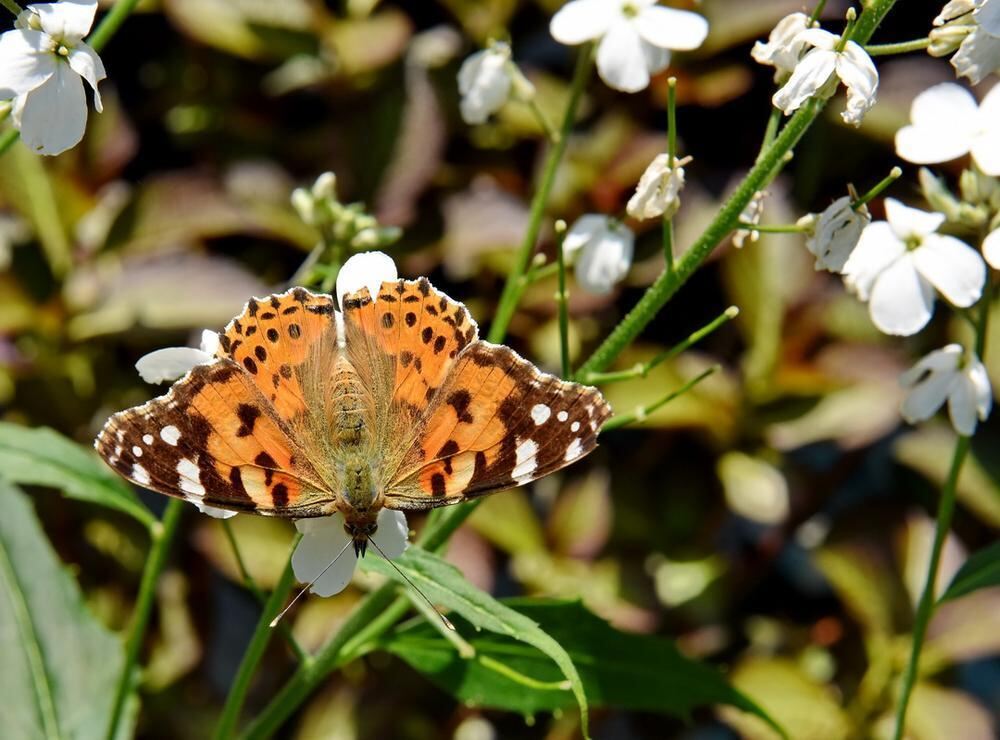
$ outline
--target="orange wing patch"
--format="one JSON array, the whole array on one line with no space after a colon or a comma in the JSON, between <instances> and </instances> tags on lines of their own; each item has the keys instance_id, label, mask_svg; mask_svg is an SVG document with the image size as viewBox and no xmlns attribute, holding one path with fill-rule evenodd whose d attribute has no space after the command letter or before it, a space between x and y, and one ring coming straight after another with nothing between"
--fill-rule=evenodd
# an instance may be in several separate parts
<instances>
[{"instance_id":1,"label":"orange wing patch","mask_svg":"<svg viewBox=\"0 0 1000 740\"><path fill-rule=\"evenodd\" d=\"M220 336L220 346L216 356L230 358L248 373L259 390L271 403L280 418L289 420L305 412L307 407L300 381L295 371L305 360L311 348L330 331L334 331L334 306L330 296L314 294L300 287L262 299L251 298L242 314L231 321Z\"/></svg>"},{"instance_id":2,"label":"orange wing patch","mask_svg":"<svg viewBox=\"0 0 1000 740\"><path fill-rule=\"evenodd\" d=\"M520 485L558 470L593 450L600 427L612 412L597 389L565 381L542 372L508 348L476 340L461 353L451 374L422 418L416 444L406 456L395 481L386 493L388 508L430 508Z\"/></svg>"},{"instance_id":3,"label":"orange wing patch","mask_svg":"<svg viewBox=\"0 0 1000 740\"><path fill-rule=\"evenodd\" d=\"M174 385L169 393L140 406L112 416L94 443L99 453L116 470L131 481L162 493L225 509L257 511L266 515L305 516L332 500L308 461L301 455L249 375L228 360L221 360L197 367Z\"/></svg>"},{"instance_id":4,"label":"orange wing patch","mask_svg":"<svg viewBox=\"0 0 1000 740\"><path fill-rule=\"evenodd\" d=\"M427 408L433 396L445 381L463 348L476 339L477 327L465 307L436 291L424 277L416 281L402 280L382 283L377 300L373 301L366 287L345 297L343 303L347 349L356 365L363 365L363 360L375 365L387 361L394 366L391 398L398 407L408 408L415 413ZM368 358L360 358L355 354L360 347L367 347ZM384 355L385 361L372 356L373 349Z\"/></svg>"}]
</instances>

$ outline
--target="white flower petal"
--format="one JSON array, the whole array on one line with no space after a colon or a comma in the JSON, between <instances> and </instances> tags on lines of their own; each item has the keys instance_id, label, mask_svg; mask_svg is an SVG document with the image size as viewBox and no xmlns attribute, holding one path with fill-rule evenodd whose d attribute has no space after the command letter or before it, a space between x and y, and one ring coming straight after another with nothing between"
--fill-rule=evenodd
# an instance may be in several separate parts
<instances>
[{"instance_id":1,"label":"white flower petal","mask_svg":"<svg viewBox=\"0 0 1000 740\"><path fill-rule=\"evenodd\" d=\"M701 46L707 36L709 28L707 20L701 15L688 11L654 5L643 10L635 19L634 26L643 39L654 46L674 50L692 50Z\"/></svg>"},{"instance_id":2,"label":"white flower petal","mask_svg":"<svg viewBox=\"0 0 1000 740\"><path fill-rule=\"evenodd\" d=\"M972 156L980 170L984 173L991 176L1000 176L1000 122L991 122L972 143L971 150Z\"/></svg>"},{"instance_id":3,"label":"white flower petal","mask_svg":"<svg viewBox=\"0 0 1000 740\"><path fill-rule=\"evenodd\" d=\"M953 426L958 433L964 436L971 436L976 430L978 413L976 395L976 390L971 381L964 373L956 373L948 400L949 417Z\"/></svg>"},{"instance_id":4,"label":"white flower petal","mask_svg":"<svg viewBox=\"0 0 1000 740\"><path fill-rule=\"evenodd\" d=\"M963 371L964 378L971 386L977 412L980 420L985 421L992 409L993 402L991 385L985 365L976 358Z\"/></svg>"},{"instance_id":5,"label":"white flower petal","mask_svg":"<svg viewBox=\"0 0 1000 740\"><path fill-rule=\"evenodd\" d=\"M843 271L847 287L858 295L863 302L868 300L875 281L880 274L906 251L906 246L895 234L888 223L884 221L878 221L867 226L863 231L857 245L844 266Z\"/></svg>"},{"instance_id":6,"label":"white flower petal","mask_svg":"<svg viewBox=\"0 0 1000 740\"><path fill-rule=\"evenodd\" d=\"M351 539L344 529L344 518L339 512L331 516L296 521L296 527L303 535L292 556L293 573L300 582L307 583L317 579L309 591L319 596L327 597L342 591L350 582L357 564L357 556L351 543Z\"/></svg>"},{"instance_id":7,"label":"white flower petal","mask_svg":"<svg viewBox=\"0 0 1000 740\"><path fill-rule=\"evenodd\" d=\"M598 295L610 292L619 281L624 278L630 268L634 251L634 234L624 225L610 226L598 239L590 241L584 248L576 264L575 273L577 281L584 290Z\"/></svg>"},{"instance_id":8,"label":"white flower petal","mask_svg":"<svg viewBox=\"0 0 1000 740\"><path fill-rule=\"evenodd\" d=\"M143 356L136 362L135 367L143 380L151 384L157 384L178 379L187 373L196 366L209 363L215 359L213 355L198 349L187 347L171 347L154 351Z\"/></svg>"},{"instance_id":9,"label":"white flower petal","mask_svg":"<svg viewBox=\"0 0 1000 740\"><path fill-rule=\"evenodd\" d=\"M847 262L860 240L861 235L870 222L867 209L862 206L856 210L851 207L852 199L848 196L842 196L821 213L815 227L814 233L806 240L806 248L817 257L816 268L839 272L843 271Z\"/></svg>"},{"instance_id":10,"label":"white flower petal","mask_svg":"<svg viewBox=\"0 0 1000 740\"><path fill-rule=\"evenodd\" d=\"M955 237L936 234L930 234L924 238L922 244L910 254L916 268L927 281L931 284L952 304L959 307L969 307L980 298L986 277L986 267L979 252Z\"/></svg>"},{"instance_id":11,"label":"white flower petal","mask_svg":"<svg viewBox=\"0 0 1000 740\"><path fill-rule=\"evenodd\" d=\"M107 76L101 59L91 47L84 43L80 43L69 52L68 60L70 67L90 84L94 92L94 100L96 112L102 112L103 106L97 84Z\"/></svg>"},{"instance_id":12,"label":"white flower petal","mask_svg":"<svg viewBox=\"0 0 1000 740\"><path fill-rule=\"evenodd\" d=\"M215 355L218 351L220 344L219 336L217 332L207 329L202 332L200 347L200 351L209 355Z\"/></svg>"},{"instance_id":13,"label":"white flower petal","mask_svg":"<svg viewBox=\"0 0 1000 740\"><path fill-rule=\"evenodd\" d=\"M963 350L959 345L953 344L932 352L920 360L916 365L901 376L900 383L907 391L901 406L901 414L906 421L912 424L932 417L949 397L956 378L958 366Z\"/></svg>"},{"instance_id":14,"label":"white flower petal","mask_svg":"<svg viewBox=\"0 0 1000 740\"><path fill-rule=\"evenodd\" d=\"M848 92L847 107L842 116L843 120L852 125L859 125L865 113L875 104L878 85L878 73L869 55L855 42L849 41L842 52L837 55L836 70L838 76L846 87Z\"/></svg>"},{"instance_id":15,"label":"white flower petal","mask_svg":"<svg viewBox=\"0 0 1000 740\"><path fill-rule=\"evenodd\" d=\"M42 32L30 30L12 30L0 35L0 99L12 97L26 93L39 87L55 74L57 65L54 54L47 50L49 42Z\"/></svg>"},{"instance_id":16,"label":"white flower petal","mask_svg":"<svg viewBox=\"0 0 1000 740\"><path fill-rule=\"evenodd\" d=\"M636 92L648 86L650 78L640 38L632 24L624 19L614 23L604 36L598 46L596 62L599 75L610 87L625 92Z\"/></svg>"},{"instance_id":17,"label":"white flower petal","mask_svg":"<svg viewBox=\"0 0 1000 740\"><path fill-rule=\"evenodd\" d=\"M1000 3L995 0L986 0L974 13L975 20L989 35L996 37L1000 37Z\"/></svg>"},{"instance_id":18,"label":"white flower petal","mask_svg":"<svg viewBox=\"0 0 1000 740\"><path fill-rule=\"evenodd\" d=\"M917 95L912 104L910 115L912 124L899 130L895 138L896 153L902 158L913 163L924 164L946 162L966 154L972 143L979 114L975 99L966 89L953 83L944 83L934 86Z\"/></svg>"},{"instance_id":19,"label":"white flower petal","mask_svg":"<svg viewBox=\"0 0 1000 740\"><path fill-rule=\"evenodd\" d=\"M884 204L887 220L895 234L902 240L921 238L933 233L945 222L946 216L940 213L923 211L919 209L909 207L892 198L886 198Z\"/></svg>"},{"instance_id":20,"label":"white flower petal","mask_svg":"<svg viewBox=\"0 0 1000 740\"><path fill-rule=\"evenodd\" d=\"M641 46L647 69L650 75L656 74L662 71L668 67L672 56L670 50L660 48L641 40Z\"/></svg>"},{"instance_id":21,"label":"white flower petal","mask_svg":"<svg viewBox=\"0 0 1000 740\"><path fill-rule=\"evenodd\" d=\"M510 50L509 45L498 43L492 47L473 54L463 62L458 75L459 92L462 96L460 107L463 119L467 124L478 124L485 122L490 115L501 108L509 96L512 80L508 65L510 58Z\"/></svg>"},{"instance_id":22,"label":"white flower petal","mask_svg":"<svg viewBox=\"0 0 1000 740\"><path fill-rule=\"evenodd\" d=\"M820 28L810 28L798 35L797 39L803 42L822 50L831 51L835 49L840 40L839 36Z\"/></svg>"},{"instance_id":23,"label":"white flower petal","mask_svg":"<svg viewBox=\"0 0 1000 740\"><path fill-rule=\"evenodd\" d=\"M46 33L65 43L69 42L78 41L88 34L93 23L98 4L97 0L61 0L60 2L30 5L30 9L38 14L42 29Z\"/></svg>"},{"instance_id":24,"label":"white flower petal","mask_svg":"<svg viewBox=\"0 0 1000 740\"><path fill-rule=\"evenodd\" d=\"M615 3L607 0L572 0L557 11L550 21L550 33L558 42L569 45L577 45L597 38L603 35L621 13Z\"/></svg>"},{"instance_id":25,"label":"white flower petal","mask_svg":"<svg viewBox=\"0 0 1000 740\"><path fill-rule=\"evenodd\" d=\"M992 36L980 27L976 27L962 42L958 51L952 56L951 63L959 77L966 77L973 84L978 84L989 74L1000 68L1000 38Z\"/></svg>"},{"instance_id":26,"label":"white flower petal","mask_svg":"<svg viewBox=\"0 0 1000 740\"><path fill-rule=\"evenodd\" d=\"M608 229L608 220L607 216L596 214L586 214L576 220L566 234L563 243L564 256L569 259L586 244L595 238L599 238Z\"/></svg>"},{"instance_id":27,"label":"white flower petal","mask_svg":"<svg viewBox=\"0 0 1000 740\"><path fill-rule=\"evenodd\" d=\"M772 98L773 104L788 115L795 111L821 88L835 71L838 56L835 52L818 49L813 49L800 60L791 76L782 88L777 91Z\"/></svg>"},{"instance_id":28,"label":"white flower petal","mask_svg":"<svg viewBox=\"0 0 1000 740\"><path fill-rule=\"evenodd\" d=\"M797 12L786 16L776 25L769 35L767 42L756 41L751 53L752 58L759 63L774 66L779 73L791 73L798 62L805 44L799 37L800 33L808 28L809 18L805 13Z\"/></svg>"},{"instance_id":29,"label":"white flower petal","mask_svg":"<svg viewBox=\"0 0 1000 740\"><path fill-rule=\"evenodd\" d=\"M670 158L669 154L659 154L648 166L641 177L634 194L627 203L626 212L634 218L641 220L663 216L670 217L676 212L680 205L679 194L684 185L684 169L677 161L674 168L669 167ZM684 163L691 158L685 158Z\"/></svg>"},{"instance_id":30,"label":"white flower petal","mask_svg":"<svg viewBox=\"0 0 1000 740\"><path fill-rule=\"evenodd\" d=\"M343 304L344 295L367 287L372 300L377 299L379 289L383 282L398 280L398 273L394 262L391 257L382 252L373 251L353 255L345 263L338 274L336 285L338 303Z\"/></svg>"},{"instance_id":31,"label":"white flower petal","mask_svg":"<svg viewBox=\"0 0 1000 740\"><path fill-rule=\"evenodd\" d=\"M916 333L926 325L932 314L934 297L932 287L924 281L909 255L903 255L877 277L872 288L869 304L869 312L875 326L883 333L900 336L909 336Z\"/></svg>"},{"instance_id":32,"label":"white flower petal","mask_svg":"<svg viewBox=\"0 0 1000 740\"><path fill-rule=\"evenodd\" d=\"M204 504L201 500L194 498L186 499L198 508L201 513L217 519L228 519L236 516L238 512L211 506Z\"/></svg>"},{"instance_id":33,"label":"white flower petal","mask_svg":"<svg viewBox=\"0 0 1000 740\"><path fill-rule=\"evenodd\" d=\"M1000 269L1000 229L996 229L989 234L984 240L982 244L982 253L987 263L995 269Z\"/></svg>"},{"instance_id":34,"label":"white flower petal","mask_svg":"<svg viewBox=\"0 0 1000 740\"><path fill-rule=\"evenodd\" d=\"M408 545L409 530L406 518L403 512L383 508L378 514L377 523L377 530L373 538L379 549L384 556L393 559L400 557L405 551Z\"/></svg>"},{"instance_id":35,"label":"white flower petal","mask_svg":"<svg viewBox=\"0 0 1000 740\"><path fill-rule=\"evenodd\" d=\"M20 131L23 142L34 152L47 155L57 155L75 146L82 138L86 127L87 109L82 79L64 64L58 64L55 73L44 84L27 93L20 116Z\"/></svg>"}]
</instances>

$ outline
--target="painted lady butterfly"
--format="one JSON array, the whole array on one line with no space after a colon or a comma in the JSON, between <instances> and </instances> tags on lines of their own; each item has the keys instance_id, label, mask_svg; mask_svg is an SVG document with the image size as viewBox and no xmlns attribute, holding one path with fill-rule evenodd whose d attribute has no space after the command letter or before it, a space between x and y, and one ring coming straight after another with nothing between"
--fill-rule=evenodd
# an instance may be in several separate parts
<instances>
[{"instance_id":1,"label":"painted lady butterfly","mask_svg":"<svg viewBox=\"0 0 1000 740\"><path fill-rule=\"evenodd\" d=\"M426 278L383 282L374 301L367 287L346 295L338 312L332 297L297 288L263 299L251 299L221 335L213 361L194 367L165 395L111 417L94 443L100 455L117 471L135 484L206 506L297 519L342 514L356 550L363 554L381 509L419 510L452 504L520 485L562 468L593 450L598 432L611 411L598 390L543 373L508 348L477 339L477 326L464 306L434 289Z\"/></svg>"}]
</instances>

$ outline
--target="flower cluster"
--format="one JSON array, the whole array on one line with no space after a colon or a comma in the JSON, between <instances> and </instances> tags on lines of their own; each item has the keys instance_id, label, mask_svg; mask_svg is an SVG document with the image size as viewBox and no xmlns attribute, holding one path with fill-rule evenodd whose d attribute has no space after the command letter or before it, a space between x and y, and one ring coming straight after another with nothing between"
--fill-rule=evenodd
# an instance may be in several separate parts
<instances>
[{"instance_id":1,"label":"flower cluster","mask_svg":"<svg viewBox=\"0 0 1000 740\"><path fill-rule=\"evenodd\" d=\"M932 56L942 57L954 53L951 63L959 77L966 77L972 84L978 84L989 74L1000 69L1000 0L950 0L933 22L928 51Z\"/></svg>"},{"instance_id":2,"label":"flower cluster","mask_svg":"<svg viewBox=\"0 0 1000 740\"><path fill-rule=\"evenodd\" d=\"M82 40L90 31L97 9L97 0L64 0L60 2L30 5L18 18L15 29L0 35L0 99L13 99L12 119L26 145L40 154L56 155L73 147L82 139L87 123L87 104L82 80L86 80L93 90L95 110L102 112L102 103L97 84L107 76L102 61L95 51Z\"/></svg>"}]
</instances>

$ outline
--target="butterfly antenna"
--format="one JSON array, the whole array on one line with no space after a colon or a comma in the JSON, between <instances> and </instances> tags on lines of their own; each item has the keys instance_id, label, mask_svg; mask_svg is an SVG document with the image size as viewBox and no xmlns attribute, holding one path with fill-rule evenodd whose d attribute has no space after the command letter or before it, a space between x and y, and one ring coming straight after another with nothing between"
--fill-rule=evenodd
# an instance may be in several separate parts
<instances>
[{"instance_id":1,"label":"butterfly antenna","mask_svg":"<svg viewBox=\"0 0 1000 740\"><path fill-rule=\"evenodd\" d=\"M453 624L431 601L397 565L389 558L385 554L371 536L370 536L368 540L382 557L406 582L431 608L439 616L446 628L454 632L458 632Z\"/></svg>"},{"instance_id":2,"label":"butterfly antenna","mask_svg":"<svg viewBox=\"0 0 1000 740\"><path fill-rule=\"evenodd\" d=\"M347 550L353 544L353 540L349 540L342 550L337 555L318 575L303 588L302 588L285 608L270 622L269 627L274 628L283 617L300 598L311 589L314 584L332 567Z\"/></svg>"}]
</instances>

